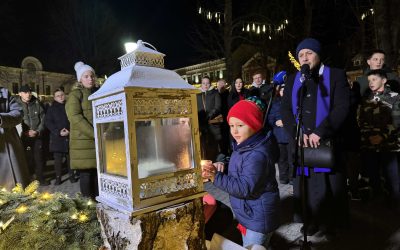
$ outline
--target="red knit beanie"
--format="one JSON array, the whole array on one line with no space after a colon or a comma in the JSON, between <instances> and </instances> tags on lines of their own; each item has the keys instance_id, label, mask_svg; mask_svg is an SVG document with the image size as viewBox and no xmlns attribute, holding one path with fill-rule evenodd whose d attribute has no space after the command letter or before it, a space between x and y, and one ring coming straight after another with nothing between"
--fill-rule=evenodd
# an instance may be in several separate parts
<instances>
[{"instance_id":1,"label":"red knit beanie","mask_svg":"<svg viewBox=\"0 0 400 250\"><path fill-rule=\"evenodd\" d=\"M260 107L256 105L257 104L252 101L248 100L242 100L238 102L229 110L227 118L228 124L231 117L234 117L241 120L242 121L256 132L258 132L263 126L263 113Z\"/></svg>"}]
</instances>

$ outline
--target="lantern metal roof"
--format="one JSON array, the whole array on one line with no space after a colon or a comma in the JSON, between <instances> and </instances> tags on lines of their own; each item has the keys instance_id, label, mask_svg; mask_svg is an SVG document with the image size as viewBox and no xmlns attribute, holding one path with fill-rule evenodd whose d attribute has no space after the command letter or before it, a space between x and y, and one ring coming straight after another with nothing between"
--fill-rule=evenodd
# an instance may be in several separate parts
<instances>
[{"instance_id":1,"label":"lantern metal roof","mask_svg":"<svg viewBox=\"0 0 400 250\"><path fill-rule=\"evenodd\" d=\"M118 58L121 64L121 70L112 75L102 84L101 88L89 97L89 100L97 99L102 97L121 92L127 87L159 88L178 89L196 89L195 87L189 84L184 80L175 72L170 70L164 69L164 57L165 55L159 52L151 45L140 40L138 40L136 49ZM152 46L154 49L145 46L145 45Z\"/></svg>"}]
</instances>

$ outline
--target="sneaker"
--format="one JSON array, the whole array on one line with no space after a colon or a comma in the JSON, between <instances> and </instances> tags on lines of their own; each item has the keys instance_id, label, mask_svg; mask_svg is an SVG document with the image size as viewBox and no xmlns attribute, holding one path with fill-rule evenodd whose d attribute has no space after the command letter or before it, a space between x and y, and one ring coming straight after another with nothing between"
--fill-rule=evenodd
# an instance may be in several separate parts
<instances>
[{"instance_id":1,"label":"sneaker","mask_svg":"<svg viewBox=\"0 0 400 250\"><path fill-rule=\"evenodd\" d=\"M70 174L69 179L71 183L76 183L78 180L74 174L72 175L71 176Z\"/></svg>"}]
</instances>

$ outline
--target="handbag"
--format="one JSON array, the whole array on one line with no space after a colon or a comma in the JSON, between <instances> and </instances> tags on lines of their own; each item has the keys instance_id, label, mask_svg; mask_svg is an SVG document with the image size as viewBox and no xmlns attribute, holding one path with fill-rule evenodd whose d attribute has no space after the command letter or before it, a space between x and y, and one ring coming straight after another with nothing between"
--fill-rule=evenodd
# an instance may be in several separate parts
<instances>
[{"instance_id":1,"label":"handbag","mask_svg":"<svg viewBox=\"0 0 400 250\"><path fill-rule=\"evenodd\" d=\"M211 119L207 122L210 124L218 124L223 122L223 118L222 114L221 114L217 116L212 119Z\"/></svg>"},{"instance_id":2,"label":"handbag","mask_svg":"<svg viewBox=\"0 0 400 250\"><path fill-rule=\"evenodd\" d=\"M335 158L334 149L331 141L329 140L325 140L327 141L321 141L320 145L316 148L306 147L304 149L304 165L309 167L328 168L333 168L335 164ZM299 160L300 158L300 149L299 151Z\"/></svg>"}]
</instances>

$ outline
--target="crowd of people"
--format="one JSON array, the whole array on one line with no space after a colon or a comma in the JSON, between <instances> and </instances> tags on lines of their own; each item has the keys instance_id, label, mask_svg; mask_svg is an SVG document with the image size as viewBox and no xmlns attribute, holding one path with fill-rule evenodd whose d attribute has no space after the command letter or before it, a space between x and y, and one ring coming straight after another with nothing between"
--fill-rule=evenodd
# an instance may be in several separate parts
<instances>
[{"instance_id":1,"label":"crowd of people","mask_svg":"<svg viewBox=\"0 0 400 250\"><path fill-rule=\"evenodd\" d=\"M203 178L210 179L215 186L229 194L233 212L239 224L238 228L242 234L243 246L260 245L267 247L271 234L278 225L276 221L279 203L278 185L275 179L275 166L277 162L280 183L293 185L295 222L308 222L300 230L309 236L319 233L329 239L334 238L337 233L349 226L349 199L359 200L362 196L367 202L382 201L396 212L400 212L400 171L398 155L400 148L399 128L400 116L399 78L384 63L385 53L381 50L373 50L366 61L369 66L364 75L354 82L349 81L344 70L326 66L321 60L321 46L318 40L308 38L297 44L296 55L302 70L287 77L282 85L267 84L259 72L253 73L253 85L248 89L243 88L243 81L239 78L233 83L224 103L218 83L218 92L209 87L209 78L202 79L202 94L198 95L199 113L208 114L199 120L203 138L209 136L216 141L212 155L206 152L211 149L205 140L202 145L203 159L212 159L215 163L203 166L202 174ZM222 113L224 104L227 108L227 115L223 117L230 129L230 160L220 161L225 157L214 157L219 154L226 154L220 146L222 139L213 136L209 129L210 121ZM301 150L315 150L317 157L322 156L321 145L328 145L331 163L309 163L302 157ZM209 91L218 102L208 102ZM213 123L212 127L218 125L223 129L223 123ZM269 103L273 103L270 108L265 108Z\"/></svg>"},{"instance_id":2,"label":"crowd of people","mask_svg":"<svg viewBox=\"0 0 400 250\"><path fill-rule=\"evenodd\" d=\"M43 186L51 185L44 173L44 169L47 158L47 148L53 155L54 160L55 180L54 185L60 185L62 181L63 169L67 169L70 183L77 182L80 178L80 189L83 196L93 198L98 194L96 160L92 108L92 102L88 100L88 96L98 89L95 83L95 72L93 68L79 61L75 66L77 78L77 83L69 95L68 102L62 88L56 89L53 94L54 100L48 108L34 96L29 85L20 86L18 96L12 96L6 88L0 87L0 97L1 101L0 112L0 185L9 189L14 187L18 182L24 186L28 185L31 181L36 180Z\"/></svg>"},{"instance_id":3,"label":"crowd of people","mask_svg":"<svg viewBox=\"0 0 400 250\"><path fill-rule=\"evenodd\" d=\"M400 86L398 77L384 65L385 53L380 50L373 50L366 61L369 66L364 75L355 82L348 81L345 71L325 65L321 60L321 45L316 39L308 38L298 44L295 54L303 70L288 76L284 83L275 86L264 79L262 72L254 72L251 88L245 88L242 78L238 77L229 87L224 79L218 80L216 89L212 86L210 78L206 76L201 79L201 93L197 95L197 100L201 147L201 158L214 162L202 167L202 178L210 179L215 186L229 193L232 210L239 223L238 228L242 234L244 247L256 244L267 247L273 231L279 226L279 193L274 164L278 165L280 184L293 184L295 213L294 221L302 222L307 221L307 227L302 229L308 236L320 232L329 237L349 224L348 196L356 200L367 190L371 200L384 197L394 209L400 210L399 137L400 115ZM95 146L93 123L92 104L87 98L99 88L95 83L95 70L88 65L78 61L75 65L77 84L69 94L67 102L63 88L54 90L54 101L46 110L27 84L21 87L18 96L12 96L5 87L0 89L0 185L11 189L17 182L26 185L33 180L38 180L41 185L50 185L49 181L44 174L45 159L44 148L48 147L54 158L55 180L54 185L62 184L63 166L67 169L70 182L76 182L79 177L82 196L94 198L98 193ZM334 162L330 167L319 165L305 165L297 152L306 149L317 149L327 142L332 149ZM302 177L308 184L302 189ZM44 139L49 133L49 143Z\"/></svg>"}]
</instances>

